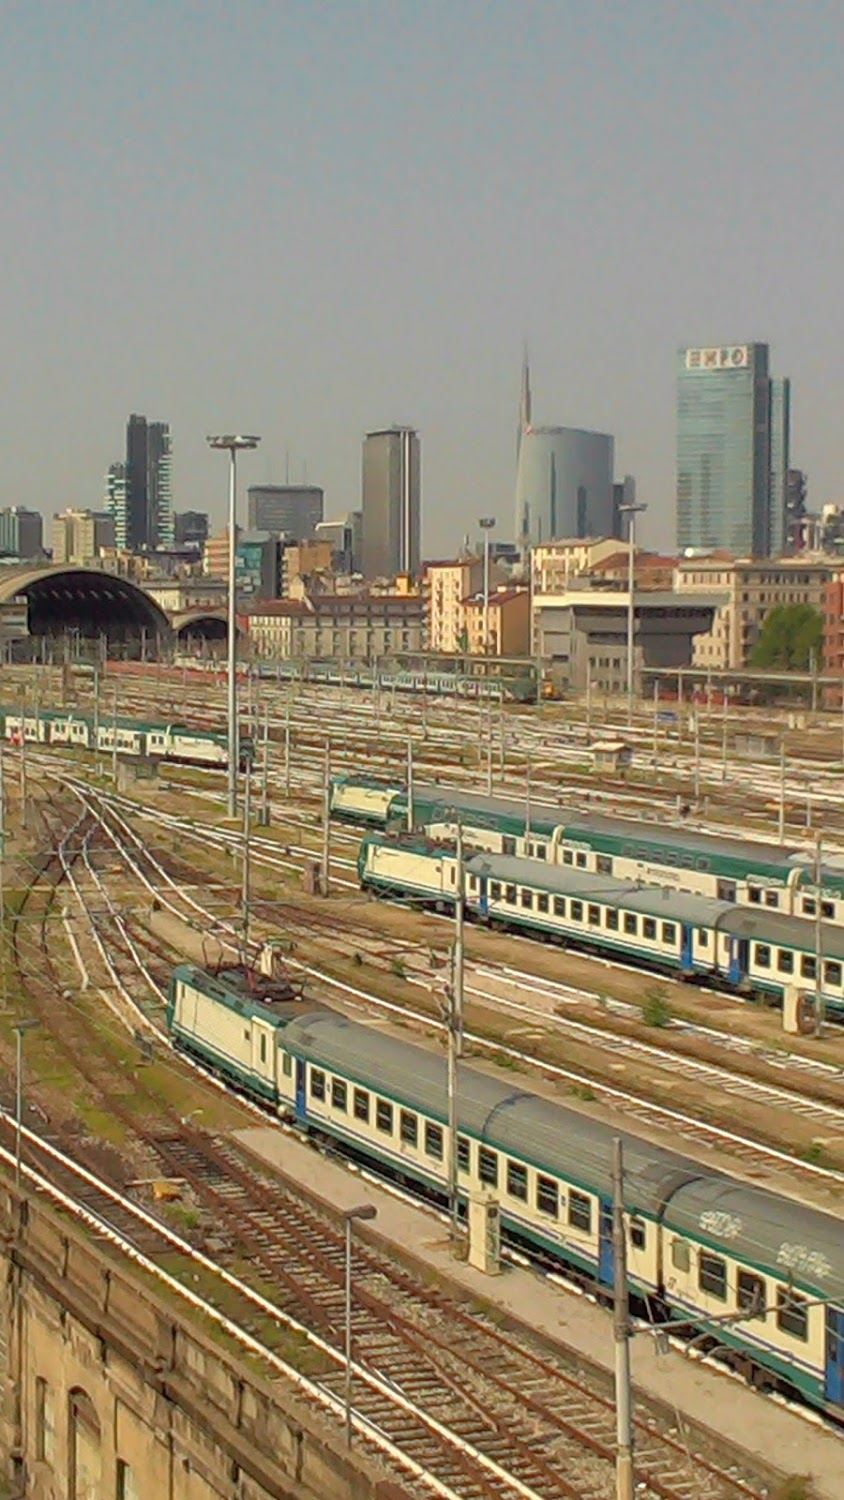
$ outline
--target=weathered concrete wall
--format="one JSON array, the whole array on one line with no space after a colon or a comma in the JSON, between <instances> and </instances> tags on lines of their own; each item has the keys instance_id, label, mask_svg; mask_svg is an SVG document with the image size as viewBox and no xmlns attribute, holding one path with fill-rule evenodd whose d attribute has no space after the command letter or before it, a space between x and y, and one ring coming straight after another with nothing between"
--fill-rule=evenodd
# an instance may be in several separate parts
<instances>
[{"instance_id":1,"label":"weathered concrete wall","mask_svg":"<svg viewBox=\"0 0 844 1500\"><path fill-rule=\"evenodd\" d=\"M34 1198L21 1211L9 1189L0 1186L0 1455L10 1455L0 1483L34 1500L271 1500L404 1500L401 1488L387 1481L363 1455L348 1459L339 1436L289 1383L269 1372L267 1378L196 1326L175 1300L172 1306L157 1296L125 1260L103 1249Z\"/></svg>"}]
</instances>

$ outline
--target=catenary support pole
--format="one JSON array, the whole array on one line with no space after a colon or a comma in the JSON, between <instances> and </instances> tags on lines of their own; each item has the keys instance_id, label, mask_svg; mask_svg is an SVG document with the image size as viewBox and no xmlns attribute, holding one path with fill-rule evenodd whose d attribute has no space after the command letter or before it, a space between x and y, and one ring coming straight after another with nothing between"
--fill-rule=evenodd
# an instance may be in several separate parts
<instances>
[{"instance_id":1,"label":"catenary support pole","mask_svg":"<svg viewBox=\"0 0 844 1500\"><path fill-rule=\"evenodd\" d=\"M452 1238L456 1239L459 1233L458 1129L458 1060L462 1053L463 1004L464 986L464 862L462 821L458 816L457 827L455 873L455 935L452 959L452 975L448 1004L448 1069L447 1084L448 1126L449 1206Z\"/></svg>"},{"instance_id":2,"label":"catenary support pole","mask_svg":"<svg viewBox=\"0 0 844 1500\"><path fill-rule=\"evenodd\" d=\"M786 786L786 761L785 738L783 733L780 742L780 767L779 790L778 837L780 844L784 843L785 831L785 822L786 802L785 798Z\"/></svg>"},{"instance_id":3,"label":"catenary support pole","mask_svg":"<svg viewBox=\"0 0 844 1500\"><path fill-rule=\"evenodd\" d=\"M288 684L285 712L284 764L284 774L285 796L289 801L291 790L291 700L292 686Z\"/></svg>"},{"instance_id":4,"label":"catenary support pole","mask_svg":"<svg viewBox=\"0 0 844 1500\"><path fill-rule=\"evenodd\" d=\"M263 719L263 751L261 821L262 826L268 826L270 821L269 790L269 709L265 703Z\"/></svg>"},{"instance_id":5,"label":"catenary support pole","mask_svg":"<svg viewBox=\"0 0 844 1500\"><path fill-rule=\"evenodd\" d=\"M412 738L408 735L407 744L407 826L407 831L412 832L414 825L414 778L413 747Z\"/></svg>"},{"instance_id":6,"label":"catenary support pole","mask_svg":"<svg viewBox=\"0 0 844 1500\"><path fill-rule=\"evenodd\" d=\"M624 1198L623 1146L620 1137L614 1139L613 1172L613 1236L614 1278L615 1403L616 1407L616 1500L634 1500L634 1486L630 1339Z\"/></svg>"},{"instance_id":7,"label":"catenary support pole","mask_svg":"<svg viewBox=\"0 0 844 1500\"><path fill-rule=\"evenodd\" d=\"M247 955L249 938L249 909L250 905L251 809L252 758L249 754L246 760L243 811L243 857L241 902L244 951L244 961Z\"/></svg>"},{"instance_id":8,"label":"catenary support pole","mask_svg":"<svg viewBox=\"0 0 844 1500\"><path fill-rule=\"evenodd\" d=\"M331 778L330 761L330 740L325 742L324 761L323 788L323 837L321 871L321 893L327 897L330 891L330 782Z\"/></svg>"},{"instance_id":9,"label":"catenary support pole","mask_svg":"<svg viewBox=\"0 0 844 1500\"><path fill-rule=\"evenodd\" d=\"M815 838L814 876L815 890L815 1023L814 1030L816 1038L822 1036L825 1019L825 1005L823 987L823 936L822 837L819 831Z\"/></svg>"}]
</instances>

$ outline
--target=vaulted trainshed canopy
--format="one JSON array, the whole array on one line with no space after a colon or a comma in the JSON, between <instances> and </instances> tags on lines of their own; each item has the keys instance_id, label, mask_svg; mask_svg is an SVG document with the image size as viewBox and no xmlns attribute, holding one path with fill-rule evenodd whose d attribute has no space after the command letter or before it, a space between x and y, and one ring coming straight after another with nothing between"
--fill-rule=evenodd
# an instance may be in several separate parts
<instances>
[{"instance_id":1,"label":"vaulted trainshed canopy","mask_svg":"<svg viewBox=\"0 0 844 1500\"><path fill-rule=\"evenodd\" d=\"M140 640L143 631L151 642L170 635L170 627L166 615L147 593L128 580L99 570L61 564L38 566L26 565L0 570L0 603L19 596L27 601L30 635L54 637L77 631L82 638L95 638L104 634L110 641Z\"/></svg>"}]
</instances>

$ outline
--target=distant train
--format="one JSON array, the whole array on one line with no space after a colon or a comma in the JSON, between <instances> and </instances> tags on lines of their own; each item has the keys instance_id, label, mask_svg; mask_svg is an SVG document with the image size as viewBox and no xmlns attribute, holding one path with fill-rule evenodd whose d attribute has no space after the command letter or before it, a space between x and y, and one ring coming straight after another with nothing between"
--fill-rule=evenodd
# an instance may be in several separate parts
<instances>
[{"instance_id":1,"label":"distant train","mask_svg":"<svg viewBox=\"0 0 844 1500\"><path fill-rule=\"evenodd\" d=\"M643 885L503 854L475 853L464 862L464 904L467 915L489 925L631 961L646 967L781 1003L791 987L814 993L816 981L816 928L813 922L663 887ZM362 839L357 867L362 887L392 898L451 911L457 898L457 860L453 845L442 845L418 835L393 836L373 833ZM844 1017L844 929L834 927L823 933L821 994L828 1010Z\"/></svg>"},{"instance_id":2,"label":"distant train","mask_svg":"<svg viewBox=\"0 0 844 1500\"><path fill-rule=\"evenodd\" d=\"M799 1394L815 1407L844 1420L844 1236L840 1219L739 1181L633 1135L624 1137L626 1222L630 1286L635 1298L727 1349L732 1363L756 1384ZM301 1127L431 1199L446 1202L450 1154L445 1060L441 1055L299 1000L240 970L212 975L186 964L173 970L166 1019L175 1043L225 1079ZM494 1194L506 1238L612 1295L614 1267L611 1162L614 1131L608 1124L463 1062L458 1067L457 1187L463 1204L476 1189Z\"/></svg>"},{"instance_id":3,"label":"distant train","mask_svg":"<svg viewBox=\"0 0 844 1500\"><path fill-rule=\"evenodd\" d=\"M532 858L604 876L653 885L669 884L682 891L795 916L815 917L816 905L812 858L798 847L709 833L664 822L656 823L534 802L529 812L525 802L437 785L421 785L413 787L413 826L433 838L454 839L458 817L468 845L495 853ZM406 829L409 820L406 786L360 774L335 777L330 788L331 814L335 819L382 829ZM822 872L822 916L825 923L844 926L844 870L826 864Z\"/></svg>"},{"instance_id":4,"label":"distant train","mask_svg":"<svg viewBox=\"0 0 844 1500\"><path fill-rule=\"evenodd\" d=\"M117 754L224 769L229 762L226 736L193 728L178 723L159 724L119 717L115 720L108 714L102 715L96 724L92 718L67 710L0 707L0 732L7 741L57 745L112 753L116 742ZM241 736L241 770L251 750L251 742Z\"/></svg>"},{"instance_id":5,"label":"distant train","mask_svg":"<svg viewBox=\"0 0 844 1500\"><path fill-rule=\"evenodd\" d=\"M530 675L507 672L489 677L456 671L409 669L392 670L361 665L352 662L322 661L292 662L282 660L276 663L260 663L252 669L261 677L277 681L296 680L372 690L379 687L383 692L425 693L433 697L451 697L532 702L536 700L536 687Z\"/></svg>"}]
</instances>

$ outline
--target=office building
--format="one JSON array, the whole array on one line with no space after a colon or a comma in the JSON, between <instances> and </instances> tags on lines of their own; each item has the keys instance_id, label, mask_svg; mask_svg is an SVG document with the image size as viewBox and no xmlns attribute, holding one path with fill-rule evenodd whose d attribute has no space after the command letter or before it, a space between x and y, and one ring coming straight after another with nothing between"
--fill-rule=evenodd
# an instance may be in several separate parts
<instances>
[{"instance_id":1,"label":"office building","mask_svg":"<svg viewBox=\"0 0 844 1500\"><path fill-rule=\"evenodd\" d=\"M363 442L362 467L362 570L366 578L393 577L399 574L418 575L421 551L421 468L419 435L413 430L404 426L369 432Z\"/></svg>"},{"instance_id":2,"label":"office building","mask_svg":"<svg viewBox=\"0 0 844 1500\"><path fill-rule=\"evenodd\" d=\"M767 557L781 553L787 542L787 476L790 460L790 381L771 378L768 344L752 343L705 348L682 348L678 355L676 491L678 550L683 552L725 550L741 557Z\"/></svg>"},{"instance_id":3,"label":"office building","mask_svg":"<svg viewBox=\"0 0 844 1500\"><path fill-rule=\"evenodd\" d=\"M278 485L269 484L250 486L247 493L248 526L250 530L259 530L282 534L291 541L298 542L310 537L323 518L324 492L320 487L304 485Z\"/></svg>"},{"instance_id":4,"label":"office building","mask_svg":"<svg viewBox=\"0 0 844 1500\"><path fill-rule=\"evenodd\" d=\"M768 560L736 559L723 555L708 557L690 557L679 562L674 585L678 594L705 593L720 600L710 628L696 639L693 665L712 670L747 669L766 617L773 608L806 603L821 614L827 614L826 588L840 566L833 558L790 557Z\"/></svg>"},{"instance_id":5,"label":"office building","mask_svg":"<svg viewBox=\"0 0 844 1500\"><path fill-rule=\"evenodd\" d=\"M362 512L354 511L333 520L323 520L316 526L314 534L316 540L327 540L331 542L334 557L333 566L336 572L353 574L361 570L361 557Z\"/></svg>"},{"instance_id":6,"label":"office building","mask_svg":"<svg viewBox=\"0 0 844 1500\"><path fill-rule=\"evenodd\" d=\"M112 549L115 545L115 524L113 515L89 510L68 508L63 512L54 516L52 523L52 555L54 563L67 563L83 566L100 559L101 549Z\"/></svg>"},{"instance_id":7,"label":"office building","mask_svg":"<svg viewBox=\"0 0 844 1500\"><path fill-rule=\"evenodd\" d=\"M132 414L127 422L125 462L111 465L108 472L107 489L107 506L114 518L117 547L131 551L172 546L174 540L171 465L172 450L169 424L149 421L144 415Z\"/></svg>"},{"instance_id":8,"label":"office building","mask_svg":"<svg viewBox=\"0 0 844 1500\"><path fill-rule=\"evenodd\" d=\"M186 511L181 513L175 513L173 517L174 529L174 545L178 547L194 547L198 550L202 549L209 533L209 518L207 513L192 511Z\"/></svg>"},{"instance_id":9,"label":"office building","mask_svg":"<svg viewBox=\"0 0 844 1500\"><path fill-rule=\"evenodd\" d=\"M525 358L517 442L517 463L515 525L515 542L523 550L561 538L581 538L613 534L614 508L614 439L611 435L565 426L537 426L532 421L532 402L528 362Z\"/></svg>"},{"instance_id":10,"label":"office building","mask_svg":"<svg viewBox=\"0 0 844 1500\"><path fill-rule=\"evenodd\" d=\"M35 559L43 556L43 524L41 514L23 507L13 506L0 509L0 555L24 560Z\"/></svg>"},{"instance_id":11,"label":"office building","mask_svg":"<svg viewBox=\"0 0 844 1500\"><path fill-rule=\"evenodd\" d=\"M384 657L419 653L425 646L425 622L423 601L419 592L381 594L367 591L355 594L305 593L302 598L255 603L239 622L246 629L254 656L272 660L290 657L328 659L373 663Z\"/></svg>"}]
</instances>

